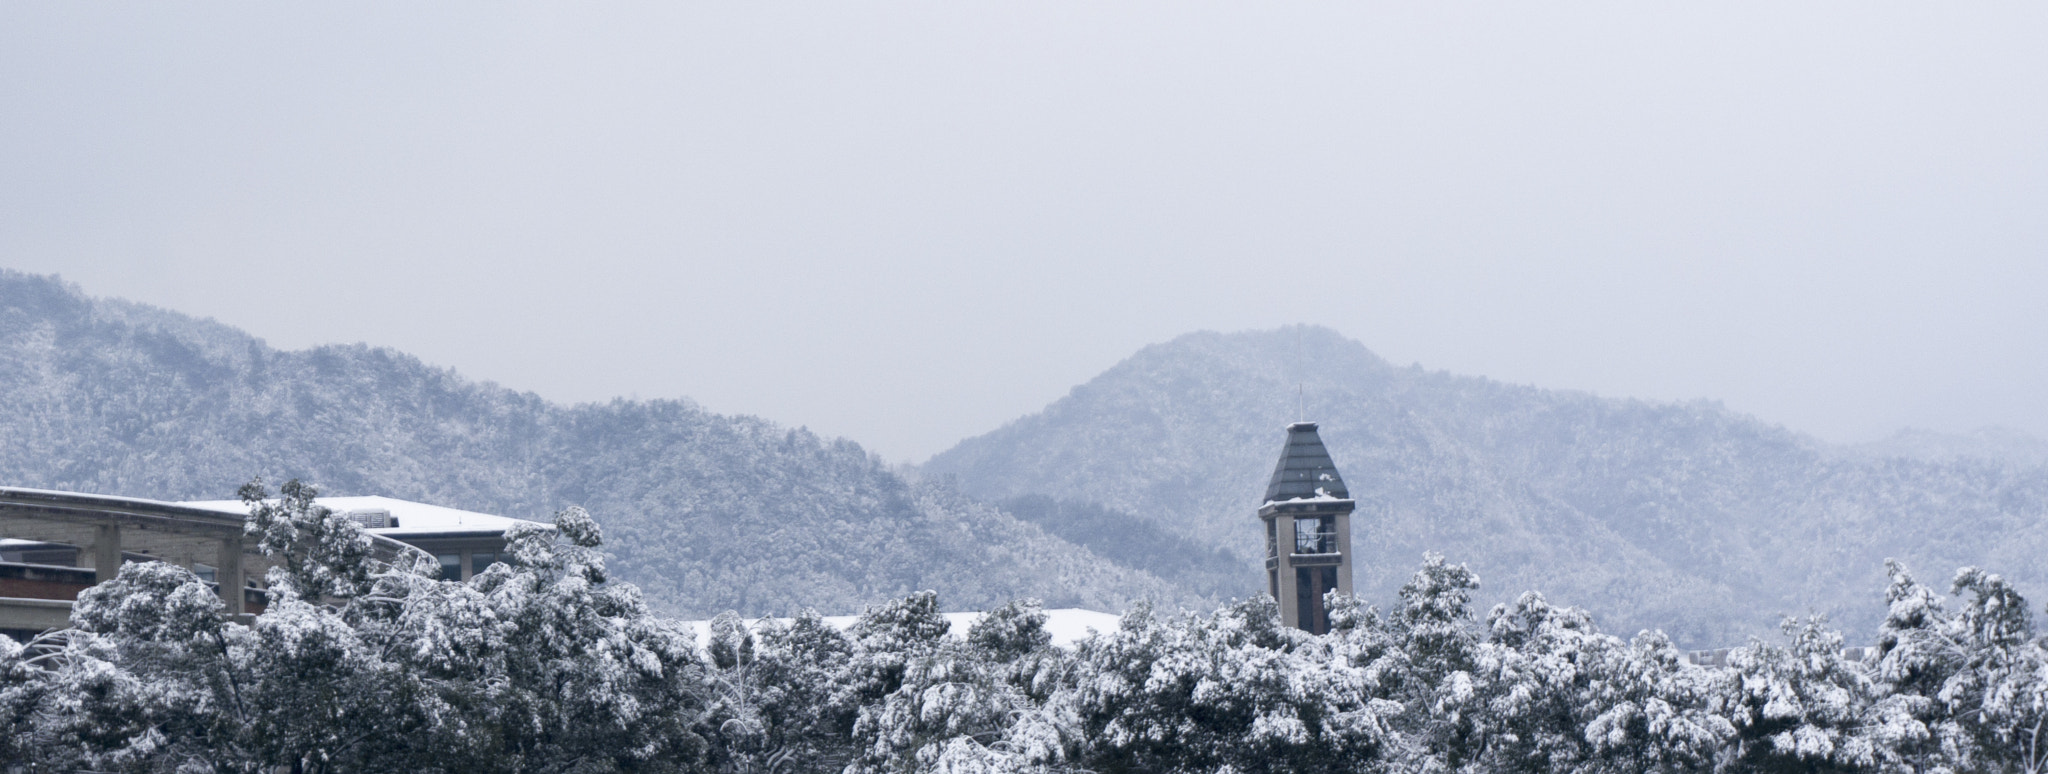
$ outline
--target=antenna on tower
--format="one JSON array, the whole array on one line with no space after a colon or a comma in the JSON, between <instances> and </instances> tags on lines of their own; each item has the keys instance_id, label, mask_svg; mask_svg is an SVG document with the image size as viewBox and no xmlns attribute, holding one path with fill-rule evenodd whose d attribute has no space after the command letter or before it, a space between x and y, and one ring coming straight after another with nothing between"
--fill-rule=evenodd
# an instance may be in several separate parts
<instances>
[{"instance_id":1,"label":"antenna on tower","mask_svg":"<svg viewBox=\"0 0 2048 774\"><path fill-rule=\"evenodd\" d=\"M1303 353L1303 327L1297 323L1297 378L1298 382L1297 411L1297 422L1305 422L1305 365Z\"/></svg>"}]
</instances>

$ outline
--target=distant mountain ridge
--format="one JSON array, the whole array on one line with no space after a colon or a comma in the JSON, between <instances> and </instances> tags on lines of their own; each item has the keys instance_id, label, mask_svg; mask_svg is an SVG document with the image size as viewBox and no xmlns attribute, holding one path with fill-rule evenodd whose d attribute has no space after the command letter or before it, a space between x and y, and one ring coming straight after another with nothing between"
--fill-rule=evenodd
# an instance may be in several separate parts
<instances>
[{"instance_id":1,"label":"distant mountain ridge","mask_svg":"<svg viewBox=\"0 0 2048 774\"><path fill-rule=\"evenodd\" d=\"M586 505L604 521L614 570L668 614L843 612L918 588L938 588L951 609L980 608L1016 596L1039 596L1050 606L1117 610L1137 598L1196 605L1261 592L1254 510L1301 392L1358 500L1359 591L1383 605L1428 549L1471 564L1487 582L1482 600L1502 600L1529 588L1592 611L1609 631L1662 627L1687 646L1722 646L1772 631L1779 615L1830 612L1855 636L1874 624L1885 556L1899 556L1929 580L1969 563L2004 574L2037 599L2048 589L2048 467L2029 463L2030 440L1999 434L1835 448L1705 402L1672 404L1603 398L1394 366L1337 333L1312 327L1235 334L1197 333L1146 348L1046 408L932 458L908 481L854 443L664 400L562 406L430 366L399 352L359 345L281 352L232 327L126 301L90 298L54 279L0 270L0 477L7 484L175 499L220 498L255 474L316 480L331 494L377 494L535 518L569 503Z\"/></svg>"},{"instance_id":2,"label":"distant mountain ridge","mask_svg":"<svg viewBox=\"0 0 2048 774\"><path fill-rule=\"evenodd\" d=\"M1846 451L1871 457L1893 457L1918 460L1943 462L1967 459L1996 461L2031 467L2048 466L2048 441L2012 429L1999 427L1984 427L1962 433L1946 433L1918 428L1908 428L1882 440L1849 446Z\"/></svg>"},{"instance_id":3,"label":"distant mountain ridge","mask_svg":"<svg viewBox=\"0 0 2048 774\"><path fill-rule=\"evenodd\" d=\"M937 455L921 467L926 476L952 476L967 493L993 499L1040 495L1096 504L1153 521L1241 557L1249 575L1262 548L1252 515L1288 423L1296 418L1297 388L1358 500L1359 592L1384 603L1428 549L1470 564L1488 584L1483 597L1500 601L1529 588L1589 609L1611 631L1662 628L1684 644L1715 647L1774 632L1779 616L1829 612L1854 635L1875 626L1885 557L1899 557L1927 578L1940 578L1965 563L2004 574L2038 597L2048 586L2048 470L1963 455L1941 459L1849 453L1704 401L1675 404L1604 398L1390 365L1362 345L1321 327L1231 334L1197 333L1146 348L1047 407Z\"/></svg>"},{"instance_id":4,"label":"distant mountain ridge","mask_svg":"<svg viewBox=\"0 0 2048 774\"><path fill-rule=\"evenodd\" d=\"M169 499L222 499L255 475L310 479L334 495L374 494L538 519L567 504L583 504L602 520L616 575L640 586L657 611L703 617L731 608L749 615L785 614L805 606L836 614L923 588L938 589L949 608L980 609L1016 597L1039 597L1049 606L1116 610L1141 597L1177 604L1194 599L1185 589L1113 562L953 491L910 483L851 441L827 439L751 417L713 415L686 401L618 401L564 407L527 394L472 381L391 350L357 345L284 352L228 326L126 301L93 299L53 278L0 271L0 482L12 485Z\"/></svg>"}]
</instances>

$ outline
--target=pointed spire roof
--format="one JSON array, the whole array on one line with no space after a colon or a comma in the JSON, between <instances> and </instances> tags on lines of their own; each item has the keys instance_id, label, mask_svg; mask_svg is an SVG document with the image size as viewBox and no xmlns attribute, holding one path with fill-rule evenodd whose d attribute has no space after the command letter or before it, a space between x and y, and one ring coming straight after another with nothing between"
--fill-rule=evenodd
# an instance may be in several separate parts
<instances>
[{"instance_id":1,"label":"pointed spire roof","mask_svg":"<svg viewBox=\"0 0 2048 774\"><path fill-rule=\"evenodd\" d=\"M1348 491L1317 431L1317 424L1313 422L1297 422L1288 426L1287 440L1266 493L1267 502L1324 496L1349 499Z\"/></svg>"}]
</instances>

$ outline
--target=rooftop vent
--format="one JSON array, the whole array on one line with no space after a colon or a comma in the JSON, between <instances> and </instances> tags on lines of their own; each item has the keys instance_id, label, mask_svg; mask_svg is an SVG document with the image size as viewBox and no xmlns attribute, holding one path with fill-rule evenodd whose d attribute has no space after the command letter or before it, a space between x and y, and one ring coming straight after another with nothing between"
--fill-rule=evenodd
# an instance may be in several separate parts
<instances>
[{"instance_id":1,"label":"rooftop vent","mask_svg":"<svg viewBox=\"0 0 2048 774\"><path fill-rule=\"evenodd\" d=\"M399 526L399 521L388 510L380 509L367 509L347 512L346 516L360 526L367 529L373 529L394 528Z\"/></svg>"}]
</instances>

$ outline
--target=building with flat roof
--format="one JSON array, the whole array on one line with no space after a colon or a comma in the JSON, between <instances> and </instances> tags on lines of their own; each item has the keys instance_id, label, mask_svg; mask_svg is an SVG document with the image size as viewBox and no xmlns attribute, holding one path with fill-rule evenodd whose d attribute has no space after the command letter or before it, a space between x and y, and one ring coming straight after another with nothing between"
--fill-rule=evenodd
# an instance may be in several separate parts
<instances>
[{"instance_id":1,"label":"building with flat roof","mask_svg":"<svg viewBox=\"0 0 2048 774\"><path fill-rule=\"evenodd\" d=\"M415 546L435 556L441 565L443 580L467 580L497 561L505 546L504 534L512 526L524 520L378 496L318 497L315 502L354 521L372 535ZM248 507L239 500L189 501L183 505L226 513L247 514Z\"/></svg>"},{"instance_id":2,"label":"building with flat roof","mask_svg":"<svg viewBox=\"0 0 2048 774\"><path fill-rule=\"evenodd\" d=\"M172 502L71 492L0 487L0 633L22 639L46 630L68 627L71 606L80 591L114 577L125 562L166 561L184 566L218 589L229 615L257 614L264 606L263 578L271 563L243 533L249 506L239 501ZM374 557L389 562L413 545L440 560L443 579L464 581L500 559L506 531L516 519L382 497L322 497L315 502L356 521L372 537Z\"/></svg>"}]
</instances>

